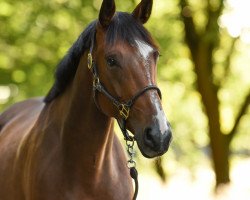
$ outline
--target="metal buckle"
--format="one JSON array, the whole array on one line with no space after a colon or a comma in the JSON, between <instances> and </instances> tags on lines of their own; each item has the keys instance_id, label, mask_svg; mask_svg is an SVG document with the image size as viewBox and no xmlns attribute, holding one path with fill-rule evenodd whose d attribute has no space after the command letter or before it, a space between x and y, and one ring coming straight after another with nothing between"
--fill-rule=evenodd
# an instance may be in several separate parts
<instances>
[{"instance_id":1,"label":"metal buckle","mask_svg":"<svg viewBox=\"0 0 250 200\"><path fill-rule=\"evenodd\" d=\"M124 104L120 104L119 107L119 112L122 117L126 120L129 116L129 111L130 111L129 107Z\"/></svg>"},{"instance_id":2,"label":"metal buckle","mask_svg":"<svg viewBox=\"0 0 250 200\"><path fill-rule=\"evenodd\" d=\"M94 76L93 79L93 86L94 88L98 88L98 87L100 83L100 81L98 77L96 76Z\"/></svg>"},{"instance_id":3,"label":"metal buckle","mask_svg":"<svg viewBox=\"0 0 250 200\"><path fill-rule=\"evenodd\" d=\"M91 69L92 67L93 62L92 55L91 53L88 53L88 59L87 64L88 62L88 68Z\"/></svg>"}]
</instances>

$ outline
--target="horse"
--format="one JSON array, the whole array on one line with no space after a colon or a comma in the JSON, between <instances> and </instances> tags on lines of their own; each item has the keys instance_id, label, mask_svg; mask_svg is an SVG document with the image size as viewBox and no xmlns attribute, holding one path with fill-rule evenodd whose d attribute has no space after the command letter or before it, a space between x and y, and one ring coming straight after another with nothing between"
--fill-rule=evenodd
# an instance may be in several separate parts
<instances>
[{"instance_id":1,"label":"horse","mask_svg":"<svg viewBox=\"0 0 250 200\"><path fill-rule=\"evenodd\" d=\"M136 142L142 155L148 158L154 158L162 155L168 150L172 136L170 125L163 110L161 102L161 93L156 84L156 71L159 49L149 32L143 26L149 19L153 4L152 0L142 0L135 8L132 13L122 12L116 12L115 0L103 0L99 13L98 19L91 22L78 38L58 65L55 74L55 81L45 98L33 98L15 104L0 115L0 200L111 200L132 199L134 191L132 180L129 173L127 159L120 141L114 132L114 123L116 119L130 148ZM130 164L135 165L132 159Z\"/></svg>"}]
</instances>

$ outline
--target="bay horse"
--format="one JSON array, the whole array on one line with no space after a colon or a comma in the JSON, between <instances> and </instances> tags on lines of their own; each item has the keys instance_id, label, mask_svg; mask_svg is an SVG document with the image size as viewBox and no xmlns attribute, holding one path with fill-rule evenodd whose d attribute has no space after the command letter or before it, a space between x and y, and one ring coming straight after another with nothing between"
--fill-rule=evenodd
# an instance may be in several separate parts
<instances>
[{"instance_id":1,"label":"bay horse","mask_svg":"<svg viewBox=\"0 0 250 200\"><path fill-rule=\"evenodd\" d=\"M99 18L88 25L59 64L56 71L54 84L45 98L34 98L15 104L0 115L0 200L7 200L129 200L133 198L133 184L127 166L127 160L121 144L114 132L114 120L117 120L127 141L136 142L142 154L149 158L160 156L168 150L172 135L170 127L162 108L160 91L156 84L156 69L159 53L158 48L150 34L143 26L149 19L152 7L152 0L142 0L136 7L132 13L116 12L114 0L103 0L99 14ZM133 134L128 134L127 129Z\"/></svg>"}]
</instances>

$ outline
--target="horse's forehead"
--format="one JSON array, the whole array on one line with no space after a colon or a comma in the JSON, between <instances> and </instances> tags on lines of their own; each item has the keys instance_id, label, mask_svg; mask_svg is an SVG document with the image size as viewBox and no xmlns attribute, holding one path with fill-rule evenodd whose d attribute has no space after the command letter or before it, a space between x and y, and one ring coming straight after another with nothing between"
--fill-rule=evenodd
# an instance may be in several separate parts
<instances>
[{"instance_id":1,"label":"horse's forehead","mask_svg":"<svg viewBox=\"0 0 250 200\"><path fill-rule=\"evenodd\" d=\"M146 60L147 60L151 52L154 50L152 46L151 46L145 42L141 40L135 40L137 47L138 50L142 57Z\"/></svg>"},{"instance_id":2,"label":"horse's forehead","mask_svg":"<svg viewBox=\"0 0 250 200\"><path fill-rule=\"evenodd\" d=\"M149 44L148 43L144 41L139 39L135 39L132 45L127 42L121 41L113 42L115 43L111 45L107 45L110 47L106 49L108 49L115 52L116 51L122 53L122 54L125 53L135 54L136 56L137 52L143 59L147 60L151 52L152 53L154 51L154 47Z\"/></svg>"}]
</instances>

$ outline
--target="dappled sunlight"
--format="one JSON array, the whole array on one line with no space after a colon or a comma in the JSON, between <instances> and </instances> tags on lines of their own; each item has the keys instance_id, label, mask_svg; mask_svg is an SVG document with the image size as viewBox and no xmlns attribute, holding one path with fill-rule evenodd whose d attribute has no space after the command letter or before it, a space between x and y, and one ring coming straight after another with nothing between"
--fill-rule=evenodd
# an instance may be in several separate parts
<instances>
[{"instance_id":1,"label":"dappled sunlight","mask_svg":"<svg viewBox=\"0 0 250 200\"><path fill-rule=\"evenodd\" d=\"M9 87L7 86L0 86L0 104L6 103L9 99L11 94L11 91Z\"/></svg>"},{"instance_id":2,"label":"dappled sunlight","mask_svg":"<svg viewBox=\"0 0 250 200\"><path fill-rule=\"evenodd\" d=\"M223 14L220 20L220 24L221 26L226 28L229 33L232 37L237 37L242 36L241 39L245 42L250 43L250 38L249 34L250 30L250 23L249 19L250 15L249 11L250 1L244 0L227 0L225 13Z\"/></svg>"},{"instance_id":3,"label":"dappled sunlight","mask_svg":"<svg viewBox=\"0 0 250 200\"><path fill-rule=\"evenodd\" d=\"M19 91L17 86L13 84L9 84L11 85L0 85L0 107L2 103L3 104L7 103L10 99L12 97L14 97L18 95ZM1 113L1 109L0 111Z\"/></svg>"},{"instance_id":4,"label":"dappled sunlight","mask_svg":"<svg viewBox=\"0 0 250 200\"><path fill-rule=\"evenodd\" d=\"M223 186L219 188L217 193L214 194L213 184L214 186L214 175L212 170L207 167L203 166L197 169L194 175L187 169L183 168L177 168L175 174L171 175L168 180L166 184L162 184L159 180L154 177L150 176L144 174L139 176L140 186L138 200L153 200L151 199L164 200L170 199L179 200L187 199L198 200L250 200L250 186L249 182L250 178L250 159L247 159L236 162L233 166L231 174L232 174L232 181L230 185Z\"/></svg>"}]
</instances>

